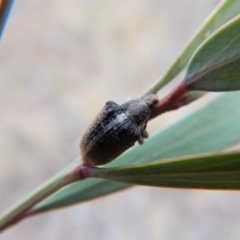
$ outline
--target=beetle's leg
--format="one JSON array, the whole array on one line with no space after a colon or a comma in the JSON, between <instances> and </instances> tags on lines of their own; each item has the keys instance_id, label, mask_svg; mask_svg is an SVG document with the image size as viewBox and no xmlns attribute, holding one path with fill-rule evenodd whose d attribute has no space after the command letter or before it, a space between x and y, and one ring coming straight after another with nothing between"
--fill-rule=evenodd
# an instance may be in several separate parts
<instances>
[{"instance_id":1,"label":"beetle's leg","mask_svg":"<svg viewBox=\"0 0 240 240\"><path fill-rule=\"evenodd\" d=\"M140 128L140 136L138 136L138 142L139 144L143 144L144 142L144 138L148 138L148 133L146 129L147 123L146 123L141 127Z\"/></svg>"},{"instance_id":2,"label":"beetle's leg","mask_svg":"<svg viewBox=\"0 0 240 240\"><path fill-rule=\"evenodd\" d=\"M142 129L142 127L140 128L141 134L138 139L139 144L143 144L144 142L144 138L148 138L148 133L145 128L146 128L146 124Z\"/></svg>"},{"instance_id":3,"label":"beetle's leg","mask_svg":"<svg viewBox=\"0 0 240 240\"><path fill-rule=\"evenodd\" d=\"M138 139L138 143L141 144L145 143L144 142L144 138L143 137L139 137Z\"/></svg>"},{"instance_id":4,"label":"beetle's leg","mask_svg":"<svg viewBox=\"0 0 240 240\"><path fill-rule=\"evenodd\" d=\"M148 138L149 134L148 136L148 133L146 129L143 129L142 132L142 137L144 138Z\"/></svg>"},{"instance_id":5,"label":"beetle's leg","mask_svg":"<svg viewBox=\"0 0 240 240\"><path fill-rule=\"evenodd\" d=\"M142 126L141 131L141 136L144 138L148 138L149 135L148 134L147 129L146 131L147 122Z\"/></svg>"},{"instance_id":6,"label":"beetle's leg","mask_svg":"<svg viewBox=\"0 0 240 240\"><path fill-rule=\"evenodd\" d=\"M142 128L137 126L135 128L134 126L133 132L136 137L136 141L137 140L139 144L143 144L144 143L144 139L142 135Z\"/></svg>"}]
</instances>

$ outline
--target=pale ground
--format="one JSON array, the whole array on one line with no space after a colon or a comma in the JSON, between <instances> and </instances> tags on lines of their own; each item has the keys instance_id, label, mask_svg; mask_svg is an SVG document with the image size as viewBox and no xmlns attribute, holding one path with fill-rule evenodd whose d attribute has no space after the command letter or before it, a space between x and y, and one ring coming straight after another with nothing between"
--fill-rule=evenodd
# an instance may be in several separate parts
<instances>
[{"instance_id":1,"label":"pale ground","mask_svg":"<svg viewBox=\"0 0 240 240\"><path fill-rule=\"evenodd\" d=\"M218 1L172 1L133 1L62 1L19 0L15 5L1 45L0 63L1 61L0 104L1 115L0 122L0 182L0 208L1 212L65 166L79 155L78 143L86 127L105 102L110 99L122 104L128 96L137 97L164 72L192 34L214 7ZM41 215L24 221L3 233L0 238L4 240L43 240L81 239L94 240L157 239L212 240L239 239L240 205L240 192L176 190L141 187L136 188L83 204ZM152 133L181 117L191 108L186 108L176 113L166 115L150 123L150 129Z\"/></svg>"}]
</instances>

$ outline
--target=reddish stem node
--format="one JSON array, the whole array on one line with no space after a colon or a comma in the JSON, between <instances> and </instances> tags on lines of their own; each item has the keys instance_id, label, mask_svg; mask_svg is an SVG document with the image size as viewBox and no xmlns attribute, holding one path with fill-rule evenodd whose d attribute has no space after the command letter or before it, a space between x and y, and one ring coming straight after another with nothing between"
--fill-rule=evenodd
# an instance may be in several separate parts
<instances>
[{"instance_id":1,"label":"reddish stem node","mask_svg":"<svg viewBox=\"0 0 240 240\"><path fill-rule=\"evenodd\" d=\"M86 178L90 177L90 170L89 172L90 167L86 165L80 165L76 167L71 173L71 174L73 178L72 182L73 182L85 179Z\"/></svg>"},{"instance_id":2,"label":"reddish stem node","mask_svg":"<svg viewBox=\"0 0 240 240\"><path fill-rule=\"evenodd\" d=\"M180 83L173 91L164 98L159 101L154 107L151 114L150 119L157 117L157 116L169 111L175 110L187 104L188 104L188 95L189 91L185 85L183 84L185 83Z\"/></svg>"},{"instance_id":3,"label":"reddish stem node","mask_svg":"<svg viewBox=\"0 0 240 240\"><path fill-rule=\"evenodd\" d=\"M59 183L55 185L51 188L47 192L43 194L28 206L21 211L14 217L1 226L0 227L0 232L15 224L21 220L22 220L32 215L33 207L41 201L63 187L75 182L78 181L82 180L89 177L90 175L90 167L83 165L78 165L78 166L74 168L71 172L64 177L64 175L62 179Z\"/></svg>"}]
</instances>

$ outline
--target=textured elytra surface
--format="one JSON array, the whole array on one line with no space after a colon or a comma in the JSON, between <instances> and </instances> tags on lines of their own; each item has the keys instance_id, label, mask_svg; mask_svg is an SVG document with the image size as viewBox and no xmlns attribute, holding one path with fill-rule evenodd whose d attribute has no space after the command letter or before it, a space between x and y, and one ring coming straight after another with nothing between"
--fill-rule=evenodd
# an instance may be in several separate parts
<instances>
[{"instance_id":1,"label":"textured elytra surface","mask_svg":"<svg viewBox=\"0 0 240 240\"><path fill-rule=\"evenodd\" d=\"M108 102L100 113L93 122L83 137L82 141L80 146L83 159L86 164L93 165L100 165L105 163L109 161L117 156L127 148L133 146L138 137L134 132L140 131L135 125L132 119L127 117L120 106L112 102Z\"/></svg>"},{"instance_id":2,"label":"textured elytra surface","mask_svg":"<svg viewBox=\"0 0 240 240\"><path fill-rule=\"evenodd\" d=\"M109 162L134 145L137 140L141 143L143 142L143 138L147 136L144 131L153 106L157 103L157 97L153 93L136 100L131 100L121 105L116 104L115 102L109 101L107 102L102 110L97 116L84 135L81 141L80 146L81 153L83 160L86 165L101 165Z\"/></svg>"}]
</instances>

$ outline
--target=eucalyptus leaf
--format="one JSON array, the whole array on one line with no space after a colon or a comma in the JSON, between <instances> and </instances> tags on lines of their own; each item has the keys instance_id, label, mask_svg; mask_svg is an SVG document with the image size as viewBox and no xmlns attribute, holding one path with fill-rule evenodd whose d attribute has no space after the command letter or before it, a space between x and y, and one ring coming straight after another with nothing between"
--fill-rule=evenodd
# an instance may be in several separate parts
<instances>
[{"instance_id":1,"label":"eucalyptus leaf","mask_svg":"<svg viewBox=\"0 0 240 240\"><path fill-rule=\"evenodd\" d=\"M143 164L126 167L104 169L98 168L94 168L90 170L92 176L125 183L132 184L162 187L189 188L212 189L240 190L240 152L235 153L228 153L213 155L199 156L161 161L154 163Z\"/></svg>"},{"instance_id":2,"label":"eucalyptus leaf","mask_svg":"<svg viewBox=\"0 0 240 240\"><path fill-rule=\"evenodd\" d=\"M195 53L190 61L186 74L184 81L190 89L194 90L215 91L231 91L240 89L240 15L222 27L207 40L203 43Z\"/></svg>"},{"instance_id":3,"label":"eucalyptus leaf","mask_svg":"<svg viewBox=\"0 0 240 240\"><path fill-rule=\"evenodd\" d=\"M173 63L162 77L151 85L147 91L148 92L156 92L167 84L175 78L187 65L190 59L195 51L200 45L202 43L218 29L227 22L233 18L239 15L240 11L240 0L226 0L221 2L219 5L210 15L181 52Z\"/></svg>"},{"instance_id":4,"label":"eucalyptus leaf","mask_svg":"<svg viewBox=\"0 0 240 240\"><path fill-rule=\"evenodd\" d=\"M201 109L170 127L166 128L150 138L144 145L135 147L131 149L117 159L105 167L117 167L132 164L146 162L150 162L158 160L162 160L189 155L196 154L215 152L228 147L240 141L240 110L239 106L240 96L239 92L225 94ZM131 185L98 179L89 179L87 180L72 184L57 192L43 201L34 208L33 214L39 212L46 211L82 202L113 192L129 187Z\"/></svg>"}]
</instances>

